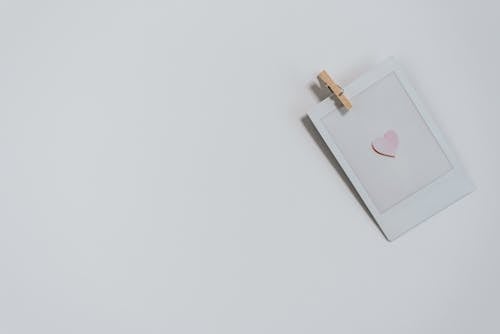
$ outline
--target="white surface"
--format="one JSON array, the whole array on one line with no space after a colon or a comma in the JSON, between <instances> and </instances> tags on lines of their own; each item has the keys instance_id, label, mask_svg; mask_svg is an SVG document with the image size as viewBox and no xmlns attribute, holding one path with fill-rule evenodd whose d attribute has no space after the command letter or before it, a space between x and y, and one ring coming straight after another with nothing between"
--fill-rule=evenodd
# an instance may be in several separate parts
<instances>
[{"instance_id":1,"label":"white surface","mask_svg":"<svg viewBox=\"0 0 500 334\"><path fill-rule=\"evenodd\" d=\"M500 301L499 116L498 82L500 76L499 9L496 1L246 1L5 1L0 1L0 176L0 333L498 333ZM324 67L341 83L346 83L390 54L400 61L446 135L451 139L478 190L395 242L386 242L300 119L318 101L313 78Z\"/></svg>"},{"instance_id":2,"label":"white surface","mask_svg":"<svg viewBox=\"0 0 500 334\"><path fill-rule=\"evenodd\" d=\"M344 93L351 99L353 106L349 111L337 108L335 100L330 97L325 99L308 111L308 116L327 146L333 154L359 196L388 240L393 240L457 201L475 189L457 156L444 137L409 81L401 66L391 58L371 69L344 87ZM389 129L397 129L401 138L401 146L395 157L382 157L371 148L372 139Z\"/></svg>"}]
</instances>

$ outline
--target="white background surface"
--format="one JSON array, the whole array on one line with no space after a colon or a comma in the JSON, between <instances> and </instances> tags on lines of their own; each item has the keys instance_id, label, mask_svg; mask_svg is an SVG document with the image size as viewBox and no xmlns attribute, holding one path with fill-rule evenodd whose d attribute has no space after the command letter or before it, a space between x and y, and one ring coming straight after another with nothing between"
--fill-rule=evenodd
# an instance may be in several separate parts
<instances>
[{"instance_id":1,"label":"white background surface","mask_svg":"<svg viewBox=\"0 0 500 334\"><path fill-rule=\"evenodd\" d=\"M499 107L500 56L498 6L494 1L217 1L2 1L0 10L0 333L498 333L500 308ZM301 120L307 109L319 100L314 88L314 76L324 67L341 83L346 83L390 54L397 57L438 122L455 147L476 184L477 191L394 242L388 244Z\"/></svg>"}]
</instances>

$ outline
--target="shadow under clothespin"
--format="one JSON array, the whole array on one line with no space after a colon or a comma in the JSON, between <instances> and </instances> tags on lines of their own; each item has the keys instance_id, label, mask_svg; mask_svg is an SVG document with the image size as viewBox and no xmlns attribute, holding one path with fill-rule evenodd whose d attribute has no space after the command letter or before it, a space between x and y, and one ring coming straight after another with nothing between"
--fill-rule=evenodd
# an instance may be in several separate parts
<instances>
[{"instance_id":1,"label":"shadow under clothespin","mask_svg":"<svg viewBox=\"0 0 500 334\"><path fill-rule=\"evenodd\" d=\"M349 99L345 96L343 88L336 83L324 69L318 76L318 79L332 92L335 99L336 104L338 107L342 107L348 110L352 108L352 105Z\"/></svg>"}]
</instances>

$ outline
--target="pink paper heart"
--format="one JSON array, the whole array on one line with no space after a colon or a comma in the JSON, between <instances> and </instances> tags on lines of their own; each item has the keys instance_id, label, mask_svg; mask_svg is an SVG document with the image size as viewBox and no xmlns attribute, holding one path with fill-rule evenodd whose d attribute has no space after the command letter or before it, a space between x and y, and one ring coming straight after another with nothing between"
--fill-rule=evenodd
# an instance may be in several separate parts
<instances>
[{"instance_id":1,"label":"pink paper heart","mask_svg":"<svg viewBox=\"0 0 500 334\"><path fill-rule=\"evenodd\" d=\"M396 152L399 143L398 136L394 130L390 130L385 133L383 137L379 137L372 141L372 149L377 153L382 155L391 157L395 157Z\"/></svg>"}]
</instances>

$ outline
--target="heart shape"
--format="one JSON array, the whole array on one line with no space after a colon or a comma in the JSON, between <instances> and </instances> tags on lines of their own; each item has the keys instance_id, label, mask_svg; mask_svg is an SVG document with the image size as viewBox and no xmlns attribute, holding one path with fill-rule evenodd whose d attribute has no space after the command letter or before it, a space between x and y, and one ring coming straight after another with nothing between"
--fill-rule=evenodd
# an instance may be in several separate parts
<instances>
[{"instance_id":1,"label":"heart shape","mask_svg":"<svg viewBox=\"0 0 500 334\"><path fill-rule=\"evenodd\" d=\"M377 153L386 156L391 157L395 157L396 151L398 147L399 141L398 136L394 130L390 130L385 133L383 137L380 137L373 140L371 145L373 150Z\"/></svg>"}]
</instances>

